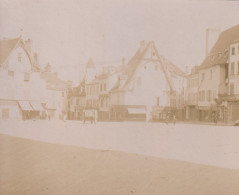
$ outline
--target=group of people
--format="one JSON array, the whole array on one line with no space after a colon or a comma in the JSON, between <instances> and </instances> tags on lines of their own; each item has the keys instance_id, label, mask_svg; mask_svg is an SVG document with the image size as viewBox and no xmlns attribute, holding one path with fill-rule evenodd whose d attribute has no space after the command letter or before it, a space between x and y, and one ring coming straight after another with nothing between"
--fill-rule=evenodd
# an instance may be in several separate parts
<instances>
[{"instance_id":1,"label":"group of people","mask_svg":"<svg viewBox=\"0 0 239 195\"><path fill-rule=\"evenodd\" d=\"M172 121L175 126L177 119L175 114L172 115L169 113L167 113L165 119L165 124L166 122L167 126L170 121L171 116L172 116Z\"/></svg>"},{"instance_id":2,"label":"group of people","mask_svg":"<svg viewBox=\"0 0 239 195\"><path fill-rule=\"evenodd\" d=\"M96 122L96 115L95 111L91 111L90 113L83 112L83 122L84 124L88 121L87 120L92 124L95 124Z\"/></svg>"}]
</instances>

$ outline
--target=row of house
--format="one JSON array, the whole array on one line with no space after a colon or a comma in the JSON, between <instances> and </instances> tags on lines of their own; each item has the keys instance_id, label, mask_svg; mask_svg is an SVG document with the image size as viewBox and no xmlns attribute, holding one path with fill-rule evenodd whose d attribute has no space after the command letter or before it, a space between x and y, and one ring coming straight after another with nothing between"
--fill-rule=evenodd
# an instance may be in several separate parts
<instances>
[{"instance_id":1,"label":"row of house","mask_svg":"<svg viewBox=\"0 0 239 195\"><path fill-rule=\"evenodd\" d=\"M172 116L174 115L183 120L184 114L184 101L186 81L186 74L171 62L159 54L153 41L148 42L142 41L139 48L129 62L125 66L125 58L122 59L122 64L118 66L106 66L100 74L96 74L95 70L95 66L91 58L86 66L85 75L79 86L76 87L68 91L69 102L68 117L70 119L81 119L90 117L94 117L98 120L164 120L169 114Z\"/></svg>"},{"instance_id":2,"label":"row of house","mask_svg":"<svg viewBox=\"0 0 239 195\"><path fill-rule=\"evenodd\" d=\"M5 39L0 41L0 118L7 119L7 118L24 119L37 119L52 118L61 119L66 118L72 120L84 120L88 118L94 118L99 121L116 120L164 120L168 118L176 117L179 120L202 121L212 121L231 122L239 119L239 25L235 26L222 32L221 32L212 48L207 50L207 55L200 65L192 68L190 74L187 74L170 61L158 53L155 43L152 41L141 41L139 47L136 52L128 62L123 58L121 64L117 66L113 65L104 66L102 70L98 71L92 59L89 60L84 70L80 72L81 77L79 85L72 88L72 81L62 81L56 72L52 72L50 64L43 68L40 67L38 60L38 54L33 52L31 40L29 39L25 41L20 37L13 39Z\"/></svg>"},{"instance_id":3,"label":"row of house","mask_svg":"<svg viewBox=\"0 0 239 195\"><path fill-rule=\"evenodd\" d=\"M13 39L5 39L0 41L0 119L22 119L24 120L33 119L59 118L64 116L65 105L67 102L67 98L64 98L67 88L71 87L71 82L62 81L58 77L57 73L51 72L49 63L43 70L40 67L38 59L38 54L33 52L32 46L32 42L29 38L25 41L20 37Z\"/></svg>"},{"instance_id":4,"label":"row of house","mask_svg":"<svg viewBox=\"0 0 239 195\"><path fill-rule=\"evenodd\" d=\"M224 122L232 122L239 119L239 24L222 32L219 36L216 42L200 66L195 66L187 77L188 83L187 81L186 104L186 119L196 121L198 120L203 121L211 121L218 120Z\"/></svg>"}]
</instances>

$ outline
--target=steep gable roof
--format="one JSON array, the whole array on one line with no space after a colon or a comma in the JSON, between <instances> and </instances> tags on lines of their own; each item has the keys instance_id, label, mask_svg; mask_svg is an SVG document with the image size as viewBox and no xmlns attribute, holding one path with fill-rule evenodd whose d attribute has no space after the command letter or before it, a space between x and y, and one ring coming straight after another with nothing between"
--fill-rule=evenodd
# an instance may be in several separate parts
<instances>
[{"instance_id":1,"label":"steep gable roof","mask_svg":"<svg viewBox=\"0 0 239 195\"><path fill-rule=\"evenodd\" d=\"M5 62L12 52L17 46L21 38L19 37L20 38L10 39L4 40L0 40L0 65L1 67L4 62Z\"/></svg>"},{"instance_id":2,"label":"steep gable roof","mask_svg":"<svg viewBox=\"0 0 239 195\"><path fill-rule=\"evenodd\" d=\"M128 64L122 74L125 75L127 75L127 79L124 85L121 88L119 81L118 81L112 89L112 91L117 90L126 90L128 86L135 74L141 63L144 59L145 55L150 48L154 48L153 49L155 52L157 59L153 60L154 59L148 59L154 61L156 62L154 63L159 63L167 81L169 85L171 90L173 90L173 83L171 79L171 74L173 74L183 76L185 77L186 75L184 72L171 62L162 56L158 54L157 48L156 47L153 41L149 42L143 46L140 47L135 54L128 63Z\"/></svg>"},{"instance_id":3,"label":"steep gable roof","mask_svg":"<svg viewBox=\"0 0 239 195\"><path fill-rule=\"evenodd\" d=\"M228 59L228 50L231 43L236 40L239 39L239 25L236 25L222 32L219 37L217 41L211 50L209 54L203 61L199 68L201 69L209 67L216 65L226 64Z\"/></svg>"},{"instance_id":4,"label":"steep gable roof","mask_svg":"<svg viewBox=\"0 0 239 195\"><path fill-rule=\"evenodd\" d=\"M31 64L31 66L32 70L37 71L41 70L40 69L40 68L36 63L35 65L31 54L27 48L24 42L21 37L17 37L19 38L12 39L8 39L0 40L0 67L3 66L3 65L11 54L16 48L21 47L26 53L28 57Z\"/></svg>"}]
</instances>

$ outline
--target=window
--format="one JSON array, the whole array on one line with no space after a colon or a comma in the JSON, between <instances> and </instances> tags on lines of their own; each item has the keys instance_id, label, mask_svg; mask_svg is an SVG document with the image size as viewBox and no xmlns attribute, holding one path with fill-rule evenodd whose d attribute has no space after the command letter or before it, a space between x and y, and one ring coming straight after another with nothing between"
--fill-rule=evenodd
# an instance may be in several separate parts
<instances>
[{"instance_id":1,"label":"window","mask_svg":"<svg viewBox=\"0 0 239 195\"><path fill-rule=\"evenodd\" d=\"M210 103L211 99L211 91L209 89L207 92L207 101L209 101Z\"/></svg>"},{"instance_id":2,"label":"window","mask_svg":"<svg viewBox=\"0 0 239 195\"><path fill-rule=\"evenodd\" d=\"M233 61L231 64L231 75L232 75L236 72L234 71L235 69L234 65L235 66L234 62Z\"/></svg>"},{"instance_id":3,"label":"window","mask_svg":"<svg viewBox=\"0 0 239 195\"><path fill-rule=\"evenodd\" d=\"M216 96L216 91L213 91L213 100L215 100Z\"/></svg>"},{"instance_id":4,"label":"window","mask_svg":"<svg viewBox=\"0 0 239 195\"><path fill-rule=\"evenodd\" d=\"M202 80L206 79L205 78L205 73L202 73Z\"/></svg>"},{"instance_id":5,"label":"window","mask_svg":"<svg viewBox=\"0 0 239 195\"><path fill-rule=\"evenodd\" d=\"M210 80L212 80L212 70L210 70Z\"/></svg>"},{"instance_id":6,"label":"window","mask_svg":"<svg viewBox=\"0 0 239 195\"><path fill-rule=\"evenodd\" d=\"M155 66L155 71L159 70L158 69L158 66L156 64Z\"/></svg>"},{"instance_id":7,"label":"window","mask_svg":"<svg viewBox=\"0 0 239 195\"><path fill-rule=\"evenodd\" d=\"M2 118L5 119L9 119L9 109L5 108L3 109L2 110Z\"/></svg>"},{"instance_id":8,"label":"window","mask_svg":"<svg viewBox=\"0 0 239 195\"><path fill-rule=\"evenodd\" d=\"M26 72L24 74L24 80L25 82L29 82L30 80L30 73Z\"/></svg>"},{"instance_id":9,"label":"window","mask_svg":"<svg viewBox=\"0 0 239 195\"><path fill-rule=\"evenodd\" d=\"M205 101L205 91L202 91L202 101Z\"/></svg>"},{"instance_id":10,"label":"window","mask_svg":"<svg viewBox=\"0 0 239 195\"><path fill-rule=\"evenodd\" d=\"M235 53L235 47L232 47L231 51L231 55L234 55Z\"/></svg>"},{"instance_id":11,"label":"window","mask_svg":"<svg viewBox=\"0 0 239 195\"><path fill-rule=\"evenodd\" d=\"M10 71L9 69L8 74L8 76L12 78L14 78L14 71Z\"/></svg>"},{"instance_id":12,"label":"window","mask_svg":"<svg viewBox=\"0 0 239 195\"><path fill-rule=\"evenodd\" d=\"M234 95L234 83L231 83L230 86L230 95Z\"/></svg>"},{"instance_id":13,"label":"window","mask_svg":"<svg viewBox=\"0 0 239 195\"><path fill-rule=\"evenodd\" d=\"M21 52L19 52L18 55L18 62L21 62Z\"/></svg>"}]
</instances>

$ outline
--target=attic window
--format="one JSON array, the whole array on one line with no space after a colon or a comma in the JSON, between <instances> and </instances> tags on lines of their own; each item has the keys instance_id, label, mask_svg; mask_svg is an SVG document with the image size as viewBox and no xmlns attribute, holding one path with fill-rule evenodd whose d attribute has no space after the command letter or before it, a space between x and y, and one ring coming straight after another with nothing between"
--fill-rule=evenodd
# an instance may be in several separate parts
<instances>
[{"instance_id":1,"label":"attic window","mask_svg":"<svg viewBox=\"0 0 239 195\"><path fill-rule=\"evenodd\" d=\"M221 57L222 55L221 51L219 54L218 52L218 57Z\"/></svg>"},{"instance_id":2,"label":"attic window","mask_svg":"<svg viewBox=\"0 0 239 195\"><path fill-rule=\"evenodd\" d=\"M213 54L211 57L211 60L214 60L215 56Z\"/></svg>"},{"instance_id":3,"label":"attic window","mask_svg":"<svg viewBox=\"0 0 239 195\"><path fill-rule=\"evenodd\" d=\"M18 62L21 62L22 58L21 57L21 52L18 52Z\"/></svg>"}]
</instances>

